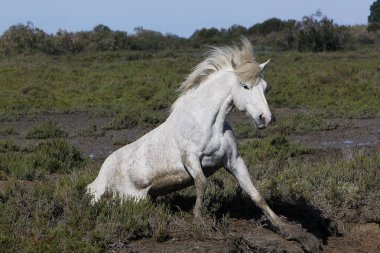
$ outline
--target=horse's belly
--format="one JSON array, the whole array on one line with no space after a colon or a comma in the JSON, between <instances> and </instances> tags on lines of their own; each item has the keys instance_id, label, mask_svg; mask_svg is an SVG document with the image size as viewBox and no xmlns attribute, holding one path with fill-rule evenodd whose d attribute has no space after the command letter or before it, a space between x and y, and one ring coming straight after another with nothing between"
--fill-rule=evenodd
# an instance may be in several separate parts
<instances>
[{"instance_id":1,"label":"horse's belly","mask_svg":"<svg viewBox=\"0 0 380 253\"><path fill-rule=\"evenodd\" d=\"M193 180L189 174L185 171L177 170L175 170L171 172L166 172L158 175L154 177L150 186L148 193L149 194L153 196L156 196L168 194L175 191L185 188L193 184Z\"/></svg>"}]
</instances>

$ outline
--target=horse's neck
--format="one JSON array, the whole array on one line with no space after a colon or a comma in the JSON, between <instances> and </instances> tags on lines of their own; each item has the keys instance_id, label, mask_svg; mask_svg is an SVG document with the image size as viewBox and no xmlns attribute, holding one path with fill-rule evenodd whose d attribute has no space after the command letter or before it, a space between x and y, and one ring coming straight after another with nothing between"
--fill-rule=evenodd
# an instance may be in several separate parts
<instances>
[{"instance_id":1,"label":"horse's neck","mask_svg":"<svg viewBox=\"0 0 380 253\"><path fill-rule=\"evenodd\" d=\"M200 127L204 129L208 129L212 128L213 132L221 132L228 113L230 112L233 104L230 92L231 88L228 80L231 80L223 75L216 75L216 76L210 80L207 81L199 87L194 90L189 92L182 97L182 102L179 109L183 109L196 117L198 121L202 123ZM187 117L187 114L182 116Z\"/></svg>"}]
</instances>

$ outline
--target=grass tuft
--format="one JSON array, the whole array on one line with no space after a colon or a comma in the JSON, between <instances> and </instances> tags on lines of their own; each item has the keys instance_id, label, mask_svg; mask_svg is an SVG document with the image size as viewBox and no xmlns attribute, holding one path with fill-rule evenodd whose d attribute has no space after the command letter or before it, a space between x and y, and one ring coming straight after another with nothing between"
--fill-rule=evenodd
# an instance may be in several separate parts
<instances>
[{"instance_id":1,"label":"grass tuft","mask_svg":"<svg viewBox=\"0 0 380 253\"><path fill-rule=\"evenodd\" d=\"M15 128L13 127L9 127L5 128L0 128L0 134L15 135L19 135L19 134Z\"/></svg>"},{"instance_id":2,"label":"grass tuft","mask_svg":"<svg viewBox=\"0 0 380 253\"><path fill-rule=\"evenodd\" d=\"M42 139L55 138L59 138L66 137L67 133L61 129L57 122L51 121L47 121L49 122L44 123L33 128L29 130L26 136L27 139Z\"/></svg>"},{"instance_id":3,"label":"grass tuft","mask_svg":"<svg viewBox=\"0 0 380 253\"><path fill-rule=\"evenodd\" d=\"M97 125L94 124L86 128L81 131L80 131L79 135L85 137L99 137L104 136L106 132L105 131L104 129L98 129Z\"/></svg>"},{"instance_id":4,"label":"grass tuft","mask_svg":"<svg viewBox=\"0 0 380 253\"><path fill-rule=\"evenodd\" d=\"M37 146L27 148L29 149L12 148L12 152L0 153L0 177L5 178L9 177L12 178L26 180L31 180L44 178L47 175L54 173L68 173L78 169L83 166L86 162L82 157L81 152L74 146L70 144L64 139L53 139L48 141L39 143Z\"/></svg>"},{"instance_id":5,"label":"grass tuft","mask_svg":"<svg viewBox=\"0 0 380 253\"><path fill-rule=\"evenodd\" d=\"M15 152L20 150L20 147L13 142L14 141L8 140L0 140L0 153Z\"/></svg>"}]
</instances>

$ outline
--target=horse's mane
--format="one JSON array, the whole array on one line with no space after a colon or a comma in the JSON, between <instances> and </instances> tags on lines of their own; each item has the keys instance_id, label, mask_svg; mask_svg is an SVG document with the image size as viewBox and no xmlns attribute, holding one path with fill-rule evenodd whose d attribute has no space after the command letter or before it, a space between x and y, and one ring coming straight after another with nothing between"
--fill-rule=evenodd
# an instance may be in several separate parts
<instances>
[{"instance_id":1,"label":"horse's mane","mask_svg":"<svg viewBox=\"0 0 380 253\"><path fill-rule=\"evenodd\" d=\"M260 68L253 55L253 48L249 40L244 37L242 37L240 44L234 44L233 46L213 47L207 53L206 59L204 60L195 67L193 71L178 88L181 96L188 91L197 87L207 79L212 74L221 70L230 70L236 73L243 82L248 82L255 83L260 74Z\"/></svg>"}]
</instances>

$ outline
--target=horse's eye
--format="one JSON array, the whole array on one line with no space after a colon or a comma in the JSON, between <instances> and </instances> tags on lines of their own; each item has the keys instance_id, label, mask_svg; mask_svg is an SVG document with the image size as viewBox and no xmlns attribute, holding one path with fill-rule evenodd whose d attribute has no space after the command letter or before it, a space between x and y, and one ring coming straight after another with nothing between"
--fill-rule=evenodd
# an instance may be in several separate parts
<instances>
[{"instance_id":1,"label":"horse's eye","mask_svg":"<svg viewBox=\"0 0 380 253\"><path fill-rule=\"evenodd\" d=\"M246 85L248 84L244 84L242 85L244 89L248 89L250 88Z\"/></svg>"}]
</instances>

